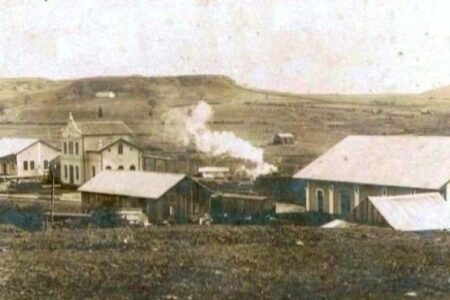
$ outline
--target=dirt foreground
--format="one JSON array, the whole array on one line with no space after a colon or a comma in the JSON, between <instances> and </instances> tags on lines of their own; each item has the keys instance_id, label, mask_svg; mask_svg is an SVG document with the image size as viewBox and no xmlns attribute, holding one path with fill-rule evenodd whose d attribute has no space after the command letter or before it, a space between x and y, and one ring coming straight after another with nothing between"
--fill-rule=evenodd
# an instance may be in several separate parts
<instances>
[{"instance_id":1,"label":"dirt foreground","mask_svg":"<svg viewBox=\"0 0 450 300\"><path fill-rule=\"evenodd\" d=\"M29 233L2 224L0 228L0 287L2 299L140 299L362 299L436 298L441 299L450 297L450 235L446 233L423 234L401 233L379 228L325 229L291 226L212 226L208 227L188 226L104 229L67 230L63 229L50 232Z\"/></svg>"}]
</instances>

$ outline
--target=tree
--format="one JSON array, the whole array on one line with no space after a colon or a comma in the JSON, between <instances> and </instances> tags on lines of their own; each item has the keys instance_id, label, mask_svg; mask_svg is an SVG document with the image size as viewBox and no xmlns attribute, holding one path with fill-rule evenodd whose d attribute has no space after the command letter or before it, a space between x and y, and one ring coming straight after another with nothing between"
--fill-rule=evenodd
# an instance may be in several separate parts
<instances>
[{"instance_id":1,"label":"tree","mask_svg":"<svg viewBox=\"0 0 450 300\"><path fill-rule=\"evenodd\" d=\"M99 118L103 118L103 111L101 106L99 106L98 111L98 116Z\"/></svg>"}]
</instances>

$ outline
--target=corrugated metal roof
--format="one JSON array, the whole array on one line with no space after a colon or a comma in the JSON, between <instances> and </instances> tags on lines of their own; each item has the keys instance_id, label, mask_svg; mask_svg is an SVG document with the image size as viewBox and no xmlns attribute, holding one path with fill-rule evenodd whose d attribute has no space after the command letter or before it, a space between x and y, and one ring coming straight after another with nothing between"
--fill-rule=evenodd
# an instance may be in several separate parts
<instances>
[{"instance_id":1,"label":"corrugated metal roof","mask_svg":"<svg viewBox=\"0 0 450 300\"><path fill-rule=\"evenodd\" d=\"M369 200L376 208L390 226L397 230L406 231L422 231L433 230L450 229L450 203L444 200L439 193L427 193L423 194L392 196L368 197Z\"/></svg>"},{"instance_id":2,"label":"corrugated metal roof","mask_svg":"<svg viewBox=\"0 0 450 300\"><path fill-rule=\"evenodd\" d=\"M186 177L184 174L162 173L152 172L128 171L111 171L104 171L92 178L78 189L79 191L86 192L125 196L154 199L158 199L178 183Z\"/></svg>"},{"instance_id":3,"label":"corrugated metal roof","mask_svg":"<svg viewBox=\"0 0 450 300\"><path fill-rule=\"evenodd\" d=\"M276 135L283 138L292 138L294 137L292 133L277 133Z\"/></svg>"},{"instance_id":4,"label":"corrugated metal roof","mask_svg":"<svg viewBox=\"0 0 450 300\"><path fill-rule=\"evenodd\" d=\"M245 194L231 193L226 193L220 194L220 193L216 195L218 195L223 197L226 198L240 199L251 200L262 201L267 199L267 197L266 196L254 195Z\"/></svg>"},{"instance_id":5,"label":"corrugated metal roof","mask_svg":"<svg viewBox=\"0 0 450 300\"><path fill-rule=\"evenodd\" d=\"M206 166L204 167L199 167L198 170L199 173L207 173L224 172L230 172L230 169L227 167L220 167L210 166Z\"/></svg>"},{"instance_id":6,"label":"corrugated metal roof","mask_svg":"<svg viewBox=\"0 0 450 300\"><path fill-rule=\"evenodd\" d=\"M132 130L122 121L75 121L76 125L84 135L129 135L133 134Z\"/></svg>"},{"instance_id":7,"label":"corrugated metal roof","mask_svg":"<svg viewBox=\"0 0 450 300\"><path fill-rule=\"evenodd\" d=\"M20 152L26 148L39 141L38 139L22 138L3 138L1 139L0 140L0 157L6 157L4 156L14 155Z\"/></svg>"},{"instance_id":8,"label":"corrugated metal roof","mask_svg":"<svg viewBox=\"0 0 450 300\"><path fill-rule=\"evenodd\" d=\"M340 142L306 167L294 175L294 178L378 185L433 189L439 189L450 180L450 137L400 136L349 136Z\"/></svg>"}]
</instances>

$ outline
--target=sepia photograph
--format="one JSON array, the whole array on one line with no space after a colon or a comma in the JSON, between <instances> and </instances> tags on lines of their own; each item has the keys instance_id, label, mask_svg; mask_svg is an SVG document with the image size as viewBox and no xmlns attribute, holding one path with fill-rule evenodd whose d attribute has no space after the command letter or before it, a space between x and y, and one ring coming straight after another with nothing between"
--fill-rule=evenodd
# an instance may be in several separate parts
<instances>
[{"instance_id":1,"label":"sepia photograph","mask_svg":"<svg viewBox=\"0 0 450 300\"><path fill-rule=\"evenodd\" d=\"M176 0L77 0L0 0L0 275L0 299L437 299L450 299L450 0Z\"/></svg>"}]
</instances>

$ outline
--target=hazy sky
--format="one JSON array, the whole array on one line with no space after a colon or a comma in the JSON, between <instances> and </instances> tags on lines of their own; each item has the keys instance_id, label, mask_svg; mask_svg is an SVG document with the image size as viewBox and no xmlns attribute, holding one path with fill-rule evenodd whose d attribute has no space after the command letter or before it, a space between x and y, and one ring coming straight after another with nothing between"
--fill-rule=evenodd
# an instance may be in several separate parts
<instances>
[{"instance_id":1,"label":"hazy sky","mask_svg":"<svg viewBox=\"0 0 450 300\"><path fill-rule=\"evenodd\" d=\"M311 0L307 1L267 0L246 1L242 0L188 0L78 0L74 1L52 0L0 0L0 77L38 76L52 78L66 78L103 75L166 75L212 73L229 75L240 83L263 88L300 92L364 93L369 92L415 92L450 84L450 0Z\"/></svg>"}]
</instances>

